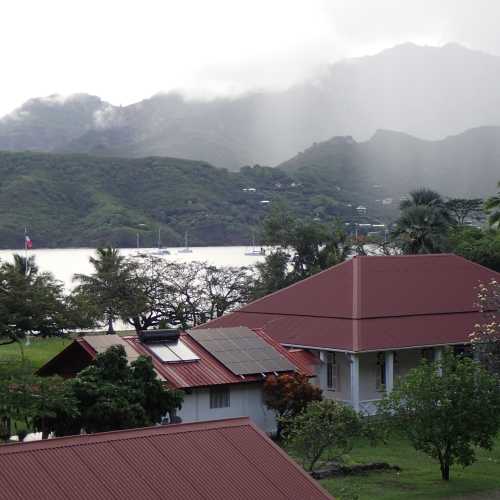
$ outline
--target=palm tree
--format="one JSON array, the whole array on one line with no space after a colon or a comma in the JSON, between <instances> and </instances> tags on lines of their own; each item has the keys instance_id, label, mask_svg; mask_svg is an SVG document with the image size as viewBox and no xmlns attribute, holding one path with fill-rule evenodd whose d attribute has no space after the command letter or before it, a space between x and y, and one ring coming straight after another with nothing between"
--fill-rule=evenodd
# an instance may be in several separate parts
<instances>
[{"instance_id":1,"label":"palm tree","mask_svg":"<svg viewBox=\"0 0 500 500\"><path fill-rule=\"evenodd\" d=\"M409 192L409 198L400 202L400 210L403 210L417 206L425 206L443 211L444 214L447 214L446 204L441 195L437 192L427 188L420 188Z\"/></svg>"},{"instance_id":2,"label":"palm tree","mask_svg":"<svg viewBox=\"0 0 500 500\"><path fill-rule=\"evenodd\" d=\"M439 193L426 188L422 188L409 193L409 199L402 201L400 205L401 213L400 217L396 223L396 228L393 235L401 239L401 248L405 254L432 253L438 253L444 251L446 244L446 234L453 221L443 199Z\"/></svg>"},{"instance_id":3,"label":"palm tree","mask_svg":"<svg viewBox=\"0 0 500 500\"><path fill-rule=\"evenodd\" d=\"M490 225L496 227L500 226L500 180L498 183L499 192L494 196L493 196L486 200L485 205L484 203L485 210L489 215L489 221Z\"/></svg>"},{"instance_id":4,"label":"palm tree","mask_svg":"<svg viewBox=\"0 0 500 500\"><path fill-rule=\"evenodd\" d=\"M13 254L13 263L4 263L4 269L16 272L25 276L34 275L38 273L38 267L35 262L35 256L25 257L18 254Z\"/></svg>"},{"instance_id":5,"label":"palm tree","mask_svg":"<svg viewBox=\"0 0 500 500\"><path fill-rule=\"evenodd\" d=\"M446 244L445 234L446 234L448 227L441 214L428 206L415 206L403 210L401 215L396 224L394 235L401 240L401 248L404 254L416 254L439 253L445 250Z\"/></svg>"},{"instance_id":6,"label":"palm tree","mask_svg":"<svg viewBox=\"0 0 500 500\"><path fill-rule=\"evenodd\" d=\"M104 318L108 325L108 334L114 334L114 330L113 323L120 315L122 308L124 293L126 293L126 284L127 280L130 276L130 266L116 248L107 247L96 249L97 258L93 257L89 259L94 268L94 273L90 275L79 274L75 274L73 279L80 282L74 292L83 297L94 306L100 315Z\"/></svg>"}]
</instances>

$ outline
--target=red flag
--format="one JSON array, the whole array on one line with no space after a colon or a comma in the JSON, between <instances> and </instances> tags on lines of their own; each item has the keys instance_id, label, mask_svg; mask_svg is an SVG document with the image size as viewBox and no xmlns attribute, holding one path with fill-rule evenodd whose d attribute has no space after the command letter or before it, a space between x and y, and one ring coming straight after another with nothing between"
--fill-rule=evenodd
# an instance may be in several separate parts
<instances>
[{"instance_id":1,"label":"red flag","mask_svg":"<svg viewBox=\"0 0 500 500\"><path fill-rule=\"evenodd\" d=\"M33 245L32 241L28 235L26 233L25 238L25 248L27 249L31 249Z\"/></svg>"}]
</instances>

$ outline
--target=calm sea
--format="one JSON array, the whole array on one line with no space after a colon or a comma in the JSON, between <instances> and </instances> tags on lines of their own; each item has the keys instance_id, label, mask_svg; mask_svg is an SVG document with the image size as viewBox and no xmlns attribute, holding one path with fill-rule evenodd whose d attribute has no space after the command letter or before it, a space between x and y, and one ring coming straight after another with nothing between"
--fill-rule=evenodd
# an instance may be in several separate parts
<instances>
[{"instance_id":1,"label":"calm sea","mask_svg":"<svg viewBox=\"0 0 500 500\"><path fill-rule=\"evenodd\" d=\"M76 249L35 249L28 251L29 255L35 256L36 262L41 271L51 271L55 277L63 282L69 291L74 285L72 278L75 273L90 274L93 269L88 258L95 255L95 249L87 248L80 248ZM223 246L219 247L192 247L192 253L179 253L180 248L169 248L170 254L161 257L176 262L204 261L217 266L241 266L252 265L263 260L263 256L249 256L244 254L252 249L242 246ZM12 260L13 253L25 254L24 250L0 250L0 260L5 261ZM151 253L155 249L133 249L121 249L122 255L132 255L138 252Z\"/></svg>"}]
</instances>

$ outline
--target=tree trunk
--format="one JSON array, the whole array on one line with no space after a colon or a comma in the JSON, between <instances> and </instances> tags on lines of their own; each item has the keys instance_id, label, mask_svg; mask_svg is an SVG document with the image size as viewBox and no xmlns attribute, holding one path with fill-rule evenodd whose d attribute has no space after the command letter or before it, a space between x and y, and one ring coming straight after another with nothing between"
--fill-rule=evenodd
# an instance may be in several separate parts
<instances>
[{"instance_id":1,"label":"tree trunk","mask_svg":"<svg viewBox=\"0 0 500 500\"><path fill-rule=\"evenodd\" d=\"M449 481L449 471L450 467L449 463L445 460L442 460L440 465L441 469L441 472L442 480Z\"/></svg>"},{"instance_id":2,"label":"tree trunk","mask_svg":"<svg viewBox=\"0 0 500 500\"><path fill-rule=\"evenodd\" d=\"M110 315L108 318L108 327L107 334L110 335L114 334L115 332L113 326L113 319Z\"/></svg>"}]
</instances>

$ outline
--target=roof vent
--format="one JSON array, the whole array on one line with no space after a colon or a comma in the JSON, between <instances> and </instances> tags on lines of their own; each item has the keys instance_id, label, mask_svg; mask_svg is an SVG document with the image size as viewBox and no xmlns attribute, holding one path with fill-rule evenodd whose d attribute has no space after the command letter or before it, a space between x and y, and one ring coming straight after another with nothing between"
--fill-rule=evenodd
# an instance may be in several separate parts
<instances>
[{"instance_id":1,"label":"roof vent","mask_svg":"<svg viewBox=\"0 0 500 500\"><path fill-rule=\"evenodd\" d=\"M180 331L171 329L161 329L157 330L149 330L139 331L139 337L142 343L146 343L169 342L173 342L178 340L180 336Z\"/></svg>"}]
</instances>

